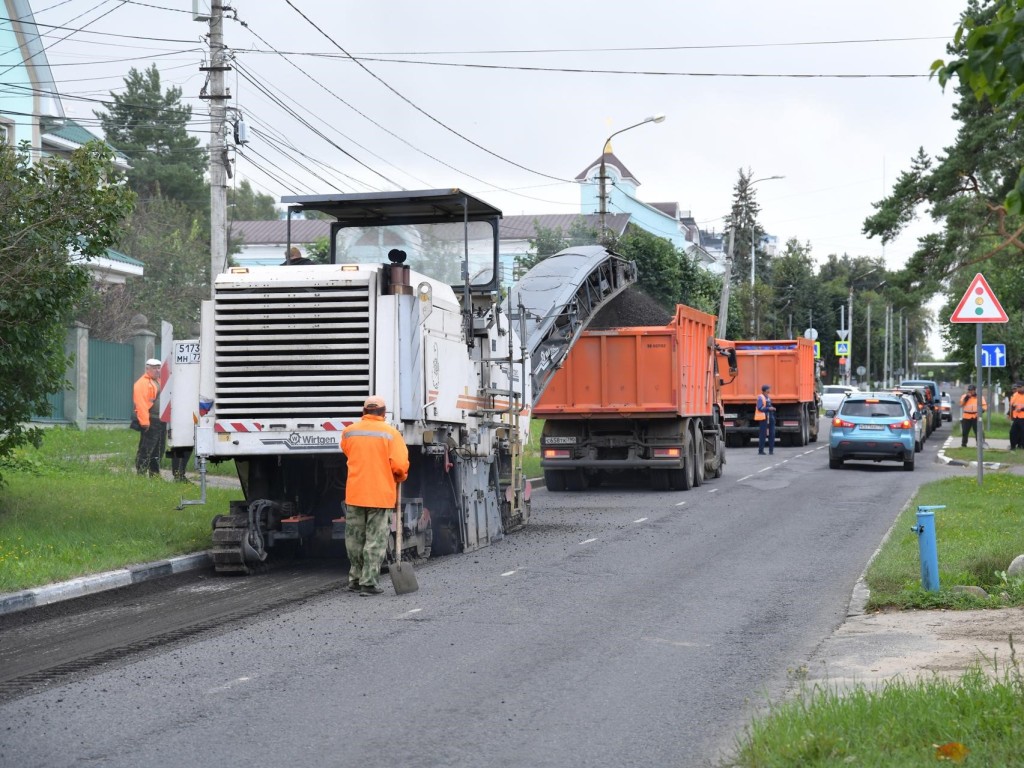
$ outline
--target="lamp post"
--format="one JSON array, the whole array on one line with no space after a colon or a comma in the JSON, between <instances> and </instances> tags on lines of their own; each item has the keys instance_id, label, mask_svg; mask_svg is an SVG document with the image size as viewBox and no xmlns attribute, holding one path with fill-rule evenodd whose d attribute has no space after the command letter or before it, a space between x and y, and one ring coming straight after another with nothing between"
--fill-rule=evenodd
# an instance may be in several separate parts
<instances>
[{"instance_id":1,"label":"lamp post","mask_svg":"<svg viewBox=\"0 0 1024 768\"><path fill-rule=\"evenodd\" d=\"M751 221L751 265L750 282L752 289L755 283L756 252L755 237L755 228ZM775 176L765 177L751 181L748 185L748 189L755 184L763 181L772 180L785 179L784 175L773 175Z\"/></svg>"},{"instance_id":2,"label":"lamp post","mask_svg":"<svg viewBox=\"0 0 1024 768\"><path fill-rule=\"evenodd\" d=\"M600 230L603 239L606 228L605 224L607 211L606 178L606 163L605 158L610 150L610 142L613 137L631 129L649 123L662 123L667 116L661 113L647 117L640 122L617 131L611 134L604 143L600 161L599 178L599 198Z\"/></svg>"}]
</instances>

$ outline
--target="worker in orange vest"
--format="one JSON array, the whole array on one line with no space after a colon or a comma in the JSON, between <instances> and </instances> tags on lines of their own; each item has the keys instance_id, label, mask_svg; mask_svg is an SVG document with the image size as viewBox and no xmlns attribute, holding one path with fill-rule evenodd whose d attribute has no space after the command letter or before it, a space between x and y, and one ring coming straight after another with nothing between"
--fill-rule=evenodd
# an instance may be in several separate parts
<instances>
[{"instance_id":1,"label":"worker in orange vest","mask_svg":"<svg viewBox=\"0 0 1024 768\"><path fill-rule=\"evenodd\" d=\"M1018 382L1013 385L1014 392L1009 399L1008 414L1011 419L1010 438L1010 449L1024 448L1024 385Z\"/></svg>"},{"instance_id":2,"label":"worker in orange vest","mask_svg":"<svg viewBox=\"0 0 1024 768\"><path fill-rule=\"evenodd\" d=\"M977 441L977 422L979 414L978 399L976 391L976 385L970 384L960 399L961 413L961 428L962 442L961 447L967 447L968 434L973 430ZM983 396L980 400L982 413L987 412L987 404Z\"/></svg>"},{"instance_id":3,"label":"worker in orange vest","mask_svg":"<svg viewBox=\"0 0 1024 768\"><path fill-rule=\"evenodd\" d=\"M133 385L134 428L140 430L140 437L135 464L137 473L142 476L148 473L150 477L159 477L161 457L164 450L166 425L160 420L159 401L161 360L152 358L145 361L145 371Z\"/></svg>"},{"instance_id":4,"label":"worker in orange vest","mask_svg":"<svg viewBox=\"0 0 1024 768\"><path fill-rule=\"evenodd\" d=\"M389 515L396 506L398 497L397 485L407 479L410 466L408 450L400 432L385 421L386 403L380 396L372 395L364 401L362 419L343 429L340 446L346 458L347 470L345 492L346 522L345 543L350 565L348 590L365 595L379 595L384 591L378 585L381 564L386 553ZM397 520L395 525L402 525L403 521Z\"/></svg>"},{"instance_id":5,"label":"worker in orange vest","mask_svg":"<svg viewBox=\"0 0 1024 768\"><path fill-rule=\"evenodd\" d=\"M762 393L758 395L755 409L754 420L758 425L759 429L759 455L764 455L766 442L768 447L768 453L773 455L775 443L775 408L772 404L769 394L771 385L766 384L761 387Z\"/></svg>"}]
</instances>

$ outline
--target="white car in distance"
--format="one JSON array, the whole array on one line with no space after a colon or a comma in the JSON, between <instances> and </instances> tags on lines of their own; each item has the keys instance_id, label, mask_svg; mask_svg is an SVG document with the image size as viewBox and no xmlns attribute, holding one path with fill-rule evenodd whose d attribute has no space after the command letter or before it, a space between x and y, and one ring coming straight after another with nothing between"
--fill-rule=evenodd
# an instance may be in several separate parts
<instances>
[{"instance_id":1,"label":"white car in distance","mask_svg":"<svg viewBox=\"0 0 1024 768\"><path fill-rule=\"evenodd\" d=\"M855 387L843 385L825 385L822 390L822 394L821 398L823 411L836 411L845 396L849 393L858 391Z\"/></svg>"}]
</instances>

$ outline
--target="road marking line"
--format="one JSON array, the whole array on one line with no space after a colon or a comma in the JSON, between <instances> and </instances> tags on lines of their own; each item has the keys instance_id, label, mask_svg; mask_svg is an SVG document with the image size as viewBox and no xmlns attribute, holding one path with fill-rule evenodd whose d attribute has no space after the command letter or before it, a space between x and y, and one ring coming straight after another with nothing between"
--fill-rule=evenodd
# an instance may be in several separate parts
<instances>
[{"instance_id":1,"label":"road marking line","mask_svg":"<svg viewBox=\"0 0 1024 768\"><path fill-rule=\"evenodd\" d=\"M511 570L500 574L503 576L508 576L512 575L517 572L515 571L517 570Z\"/></svg>"},{"instance_id":2,"label":"road marking line","mask_svg":"<svg viewBox=\"0 0 1024 768\"><path fill-rule=\"evenodd\" d=\"M591 543L597 541L597 539L595 538L591 538L580 542L581 545Z\"/></svg>"},{"instance_id":3,"label":"road marking line","mask_svg":"<svg viewBox=\"0 0 1024 768\"><path fill-rule=\"evenodd\" d=\"M713 493L720 489L717 489L719 488L708 489L708 493Z\"/></svg>"},{"instance_id":4,"label":"road marking line","mask_svg":"<svg viewBox=\"0 0 1024 768\"><path fill-rule=\"evenodd\" d=\"M773 468L774 467L768 466L770 467L766 467L758 471L758 474L769 470Z\"/></svg>"},{"instance_id":5,"label":"road marking line","mask_svg":"<svg viewBox=\"0 0 1024 768\"><path fill-rule=\"evenodd\" d=\"M649 519L647 517L643 517L633 521L633 523L640 523L645 521Z\"/></svg>"},{"instance_id":6,"label":"road marking line","mask_svg":"<svg viewBox=\"0 0 1024 768\"><path fill-rule=\"evenodd\" d=\"M407 613L411 614L415 613L420 612L424 609L420 608L416 608L408 611Z\"/></svg>"},{"instance_id":7,"label":"road marking line","mask_svg":"<svg viewBox=\"0 0 1024 768\"><path fill-rule=\"evenodd\" d=\"M737 482L742 482L753 477L753 474L751 474L737 480Z\"/></svg>"},{"instance_id":8,"label":"road marking line","mask_svg":"<svg viewBox=\"0 0 1024 768\"><path fill-rule=\"evenodd\" d=\"M686 504L688 502L683 501L678 503L674 506L682 506Z\"/></svg>"}]
</instances>

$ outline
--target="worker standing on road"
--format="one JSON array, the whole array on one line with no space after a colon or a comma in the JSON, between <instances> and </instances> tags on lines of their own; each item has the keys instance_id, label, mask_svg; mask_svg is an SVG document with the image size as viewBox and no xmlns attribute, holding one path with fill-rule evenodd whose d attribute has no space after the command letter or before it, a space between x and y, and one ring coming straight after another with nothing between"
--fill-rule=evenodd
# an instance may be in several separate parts
<instances>
[{"instance_id":1,"label":"worker standing on road","mask_svg":"<svg viewBox=\"0 0 1024 768\"><path fill-rule=\"evenodd\" d=\"M761 387L761 394L757 397L754 419L758 424L759 430L759 454L764 456L766 441L768 446L768 453L773 455L775 442L775 408L772 404L769 394L771 385L766 384Z\"/></svg>"},{"instance_id":2,"label":"worker standing on road","mask_svg":"<svg viewBox=\"0 0 1024 768\"><path fill-rule=\"evenodd\" d=\"M160 420L159 411L160 372L161 366L160 360L153 358L146 360L144 374L133 384L133 401L134 415L140 429L140 437L135 466L139 475L159 476L161 456L164 450L165 424Z\"/></svg>"},{"instance_id":3,"label":"worker standing on road","mask_svg":"<svg viewBox=\"0 0 1024 768\"><path fill-rule=\"evenodd\" d=\"M979 400L976 393L976 385L970 384L960 400L961 412L961 430L962 440L961 447L967 447L968 436L972 428L977 442L977 422L979 414L978 404ZM981 401L981 413L987 412L987 404L982 396Z\"/></svg>"},{"instance_id":4,"label":"worker standing on road","mask_svg":"<svg viewBox=\"0 0 1024 768\"><path fill-rule=\"evenodd\" d=\"M1009 412L1008 414L1011 419L1011 426L1009 435L1010 439L1010 450L1015 450L1018 448L1024 448L1024 385L1018 382L1013 385L1014 392L1009 399L1008 408Z\"/></svg>"},{"instance_id":5,"label":"worker standing on road","mask_svg":"<svg viewBox=\"0 0 1024 768\"><path fill-rule=\"evenodd\" d=\"M345 500L347 510L345 541L350 566L348 589L366 595L376 595L384 592L378 585L381 564L386 553L389 515L397 500L397 485L407 478L410 465L407 446L398 430L385 422L386 404L380 396L370 396L364 402L362 419L344 429L341 436L341 449L347 458L347 474Z\"/></svg>"}]
</instances>

